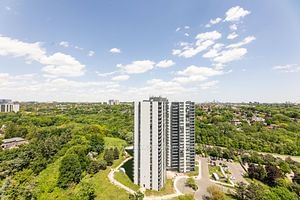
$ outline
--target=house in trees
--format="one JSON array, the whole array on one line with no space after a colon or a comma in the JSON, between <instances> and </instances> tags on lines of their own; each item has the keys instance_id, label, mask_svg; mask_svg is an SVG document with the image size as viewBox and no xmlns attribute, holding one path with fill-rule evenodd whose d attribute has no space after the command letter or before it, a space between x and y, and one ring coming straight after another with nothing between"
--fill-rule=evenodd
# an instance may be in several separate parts
<instances>
[{"instance_id":1,"label":"house in trees","mask_svg":"<svg viewBox=\"0 0 300 200\"><path fill-rule=\"evenodd\" d=\"M28 141L23 138L19 137L13 137L15 138L3 139L2 142L1 147L4 149L9 149L16 148L21 145L24 144L28 144Z\"/></svg>"}]
</instances>

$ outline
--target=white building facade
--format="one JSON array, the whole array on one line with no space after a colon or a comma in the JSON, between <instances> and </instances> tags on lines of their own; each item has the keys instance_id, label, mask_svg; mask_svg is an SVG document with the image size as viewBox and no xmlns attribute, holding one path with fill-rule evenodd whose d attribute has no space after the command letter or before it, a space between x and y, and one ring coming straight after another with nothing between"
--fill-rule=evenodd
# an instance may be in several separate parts
<instances>
[{"instance_id":1,"label":"white building facade","mask_svg":"<svg viewBox=\"0 0 300 200\"><path fill-rule=\"evenodd\" d=\"M112 99L108 101L108 104L111 105L119 105L120 104L119 100L116 100Z\"/></svg>"},{"instance_id":2,"label":"white building facade","mask_svg":"<svg viewBox=\"0 0 300 200\"><path fill-rule=\"evenodd\" d=\"M153 97L148 100L145 100L141 102L135 102L134 125L134 183L146 189L158 190L162 188L166 179L166 170L185 172L193 171L195 167L195 125L194 120L195 110L193 102L168 102L167 99L159 97Z\"/></svg>"},{"instance_id":3,"label":"white building facade","mask_svg":"<svg viewBox=\"0 0 300 200\"><path fill-rule=\"evenodd\" d=\"M135 102L135 114L134 121L135 125L134 136L134 183L144 188L153 190L157 190L161 189L164 185L166 178L166 135L167 121L166 123L167 115L167 102L162 99L152 99L140 102Z\"/></svg>"},{"instance_id":4,"label":"white building facade","mask_svg":"<svg viewBox=\"0 0 300 200\"><path fill-rule=\"evenodd\" d=\"M19 112L19 104L15 103L14 104L11 100L7 99L0 99L0 112Z\"/></svg>"}]
</instances>

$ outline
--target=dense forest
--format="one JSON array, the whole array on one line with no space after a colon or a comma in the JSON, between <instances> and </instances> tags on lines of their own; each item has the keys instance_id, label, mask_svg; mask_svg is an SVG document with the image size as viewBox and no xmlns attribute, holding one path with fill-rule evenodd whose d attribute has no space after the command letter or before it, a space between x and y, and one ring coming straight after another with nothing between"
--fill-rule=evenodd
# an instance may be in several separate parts
<instances>
[{"instance_id":1,"label":"dense forest","mask_svg":"<svg viewBox=\"0 0 300 200\"><path fill-rule=\"evenodd\" d=\"M133 117L132 106L125 105L113 106L94 104L23 104L21 113L1 113L0 118L1 135L6 138L19 137L24 137L29 143L18 148L6 150L0 150L0 199L55 199L58 197L61 199L92 199L96 197L101 200L101 195L105 195L106 199L109 195L116 195L116 192L127 197L126 192L111 185L108 181L104 182L100 180L96 181L95 177L107 177L108 170L107 167L119 163L123 158L123 151L124 147L132 142ZM106 195L103 191L107 184L114 192ZM104 185L97 186L99 183Z\"/></svg>"},{"instance_id":2,"label":"dense forest","mask_svg":"<svg viewBox=\"0 0 300 200\"><path fill-rule=\"evenodd\" d=\"M117 194L120 199L128 199L128 194L123 190L111 184L108 180L109 166L116 166L125 159L124 146L132 145L133 131L133 105L116 105L112 106L99 104L69 103L22 103L20 113L0 113L0 139L16 137L21 137L27 140L28 144L23 145L18 148L7 150L0 150L0 199L58 199L114 199ZM232 152L243 150L251 150L292 155L300 155L300 106L287 104L271 105L250 104L240 105L210 104L201 104L196 107L196 143L228 148ZM217 156L224 155L224 148L221 153L217 151L211 153ZM242 162L256 163L246 158L242 157ZM261 181L271 185L268 179L264 177ZM226 152L227 157L232 154ZM293 164L288 165L293 168Z\"/></svg>"}]
</instances>

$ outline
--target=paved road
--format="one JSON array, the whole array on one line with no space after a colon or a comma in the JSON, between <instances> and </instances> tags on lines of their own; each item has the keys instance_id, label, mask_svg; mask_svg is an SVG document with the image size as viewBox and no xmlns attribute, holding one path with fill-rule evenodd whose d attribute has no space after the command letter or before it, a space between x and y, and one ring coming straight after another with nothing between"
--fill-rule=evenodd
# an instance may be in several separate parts
<instances>
[{"instance_id":1,"label":"paved road","mask_svg":"<svg viewBox=\"0 0 300 200\"><path fill-rule=\"evenodd\" d=\"M204 195L208 195L207 191L207 187L211 186L209 185L214 185L214 184L210 179L209 175L208 162L207 158L200 157L199 160L199 169L201 168L200 172L201 174L201 179L197 179L196 181L198 185L198 190L195 192L194 197L198 200L202 200Z\"/></svg>"},{"instance_id":2,"label":"paved road","mask_svg":"<svg viewBox=\"0 0 300 200\"><path fill-rule=\"evenodd\" d=\"M288 157L289 157L293 160L297 162L300 162L300 156L296 156L284 155L273 153L258 152L256 153L267 155L265 154L269 154L275 157L278 157L284 160Z\"/></svg>"},{"instance_id":3,"label":"paved road","mask_svg":"<svg viewBox=\"0 0 300 200\"><path fill-rule=\"evenodd\" d=\"M273 153L262 152L250 150L250 151L260 153L258 154L262 154L264 155L269 154L275 157L278 157L284 160L288 157L289 157L293 160L297 162L300 162L300 156L298 156L285 155ZM227 149L227 148L219 146L207 145L205 146L212 147L218 147L222 149Z\"/></svg>"},{"instance_id":4,"label":"paved road","mask_svg":"<svg viewBox=\"0 0 300 200\"><path fill-rule=\"evenodd\" d=\"M192 188L185 186L186 180L188 177L181 177L177 182L176 186L181 193L186 194L190 194L194 193L194 190Z\"/></svg>"},{"instance_id":5,"label":"paved road","mask_svg":"<svg viewBox=\"0 0 300 200\"><path fill-rule=\"evenodd\" d=\"M197 160L198 158L200 164L199 169L199 173L201 173L201 175L199 174L196 180L196 181L198 185L198 189L195 193L194 195L195 199L200 200L205 199L202 197L206 196L210 196L209 195L207 191L207 188L212 185L217 185L223 192L227 192L228 190L228 188L215 183L210 179L209 171L208 166L208 158L201 157L197 157Z\"/></svg>"}]
</instances>

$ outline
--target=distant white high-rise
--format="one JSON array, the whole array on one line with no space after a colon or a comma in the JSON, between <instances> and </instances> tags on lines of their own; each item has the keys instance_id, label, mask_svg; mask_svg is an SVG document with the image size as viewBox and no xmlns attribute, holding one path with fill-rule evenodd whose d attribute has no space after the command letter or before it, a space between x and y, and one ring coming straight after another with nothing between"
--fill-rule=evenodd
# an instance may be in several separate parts
<instances>
[{"instance_id":1,"label":"distant white high-rise","mask_svg":"<svg viewBox=\"0 0 300 200\"><path fill-rule=\"evenodd\" d=\"M108 101L108 104L111 105L119 105L119 100L116 100L112 99Z\"/></svg>"},{"instance_id":2,"label":"distant white high-rise","mask_svg":"<svg viewBox=\"0 0 300 200\"><path fill-rule=\"evenodd\" d=\"M193 171L195 166L195 142L194 119L195 111L193 102L168 102L167 98L155 97L151 97L149 100L145 100L141 102L135 102L134 129L134 183L139 185L147 189L158 190L162 188L165 182L167 169L182 172Z\"/></svg>"},{"instance_id":3,"label":"distant white high-rise","mask_svg":"<svg viewBox=\"0 0 300 200\"><path fill-rule=\"evenodd\" d=\"M19 110L19 104L11 102L13 101L9 99L0 99L0 112L18 112Z\"/></svg>"},{"instance_id":4,"label":"distant white high-rise","mask_svg":"<svg viewBox=\"0 0 300 200\"><path fill-rule=\"evenodd\" d=\"M134 136L134 183L139 185L142 187L147 189L158 190L162 188L165 182L166 178L166 150L165 146L166 146L167 109L167 103L166 99L158 98L149 98L151 99L140 102L135 102L135 114L134 121L135 125Z\"/></svg>"}]
</instances>

